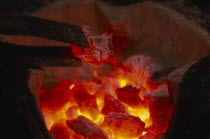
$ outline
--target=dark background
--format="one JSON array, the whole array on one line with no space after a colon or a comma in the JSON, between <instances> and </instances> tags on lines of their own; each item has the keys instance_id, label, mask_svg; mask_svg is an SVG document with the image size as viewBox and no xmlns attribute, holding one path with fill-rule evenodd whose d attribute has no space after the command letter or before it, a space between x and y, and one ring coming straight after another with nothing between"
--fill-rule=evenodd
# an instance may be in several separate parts
<instances>
[{"instance_id":1,"label":"dark background","mask_svg":"<svg viewBox=\"0 0 210 139\"><path fill-rule=\"evenodd\" d=\"M128 5L133 4L139 2L148 1L152 1L157 2L172 8L186 16L188 19L192 20L210 32L210 13L209 15L210 9L210 0L99 0L97 1L102 1L107 3L111 5ZM43 7L51 2L57 0L1 0L0 5L0 15L28 15Z\"/></svg>"},{"instance_id":2,"label":"dark background","mask_svg":"<svg viewBox=\"0 0 210 139\"><path fill-rule=\"evenodd\" d=\"M1 15L8 14L28 14L33 12L42 7L50 2L54 1L56 0L1 0L0 7L0 13ZM181 3L187 7L188 6L196 6L204 11L209 11L210 3L210 1L208 0L149 0L152 1L162 3L169 3L173 4L177 3ZM145 0L100 0L98 1L102 1L112 5L125 5L134 4L132 3L147 1ZM72 0L68 0L70 1Z\"/></svg>"}]
</instances>

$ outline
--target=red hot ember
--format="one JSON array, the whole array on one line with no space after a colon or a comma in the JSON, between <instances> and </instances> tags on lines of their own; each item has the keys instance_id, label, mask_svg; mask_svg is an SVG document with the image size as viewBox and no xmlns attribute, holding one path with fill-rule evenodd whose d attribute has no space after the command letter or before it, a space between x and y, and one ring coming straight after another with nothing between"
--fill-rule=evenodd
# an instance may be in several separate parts
<instances>
[{"instance_id":1,"label":"red hot ember","mask_svg":"<svg viewBox=\"0 0 210 139\"><path fill-rule=\"evenodd\" d=\"M166 131L171 114L172 114L173 106L171 102L165 99L159 94L167 94L166 84L155 82L156 83L150 82L150 79L152 71L150 58L140 55L135 55L122 62L113 58L111 42L110 36L105 36L103 35L99 37L88 37L90 47L84 48L77 46L72 47L74 53L78 57L97 67L104 62L110 62L112 65L114 70L109 75L97 77L95 73L98 71L94 71L93 75L94 80L79 81L77 80L66 80L62 81L54 87L48 90L42 89L40 93L40 105L48 128L56 139L97 139L156 139ZM160 89L162 93L159 92Z\"/></svg>"}]
</instances>

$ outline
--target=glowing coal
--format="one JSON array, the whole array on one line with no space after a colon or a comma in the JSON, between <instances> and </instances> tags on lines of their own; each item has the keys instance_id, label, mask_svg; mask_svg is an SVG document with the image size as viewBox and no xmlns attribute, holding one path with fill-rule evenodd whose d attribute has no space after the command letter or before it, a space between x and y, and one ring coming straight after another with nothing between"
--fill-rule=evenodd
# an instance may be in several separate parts
<instances>
[{"instance_id":1,"label":"glowing coal","mask_svg":"<svg viewBox=\"0 0 210 139\"><path fill-rule=\"evenodd\" d=\"M173 106L170 101L165 100L165 98L157 97L161 94L167 94L167 90L163 87L164 85L157 82L150 82L150 77L152 72L150 59L142 55L136 55L129 58L124 62L112 59L111 63L113 67L113 72L106 76L98 76L99 71L93 70L93 80L80 81L72 80L64 80L62 81L54 87L48 90L42 89L40 93L40 106L43 112L47 126L56 139L67 139L71 138L78 139L83 139L87 138L92 139L96 138L99 139L144 139L157 138L164 133L167 128L168 124L173 108ZM161 93L157 90L164 91Z\"/></svg>"},{"instance_id":2,"label":"glowing coal","mask_svg":"<svg viewBox=\"0 0 210 139\"><path fill-rule=\"evenodd\" d=\"M113 70L109 75L102 76L103 71L92 70L93 80L64 80L62 81L54 87L48 90L43 89L40 93L40 106L43 112L47 126L56 139L67 139L71 138L76 139L138 139L155 139L162 135L167 128L170 117L173 109L173 105L163 97L160 96L163 94L167 94L166 84L155 82L150 82L150 78L152 73L152 65L150 58L143 55L135 55L122 62L113 58L111 35L104 34L100 36L93 36L85 27L84 29L89 45L88 47L72 46L72 51L74 52L75 56L94 66L98 66L105 62L111 63Z\"/></svg>"}]
</instances>

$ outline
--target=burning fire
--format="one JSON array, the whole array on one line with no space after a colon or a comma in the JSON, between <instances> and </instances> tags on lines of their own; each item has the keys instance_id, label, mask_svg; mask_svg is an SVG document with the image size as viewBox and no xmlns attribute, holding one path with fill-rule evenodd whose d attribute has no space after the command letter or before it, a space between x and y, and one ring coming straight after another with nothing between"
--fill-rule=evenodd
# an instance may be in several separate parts
<instances>
[{"instance_id":1,"label":"burning fire","mask_svg":"<svg viewBox=\"0 0 210 139\"><path fill-rule=\"evenodd\" d=\"M113 72L106 76L99 76L102 71L93 70L93 80L84 81L68 80L64 80L54 87L48 90L42 89L40 93L40 106L43 112L46 124L51 133L54 135L55 139L136 139L155 139L162 135L167 128L168 124L173 108L173 106L170 101L154 96L155 92L162 91L167 93L167 89L165 88L163 83L150 82L150 78L152 71L150 59L142 55L136 55L129 58L124 62L121 62L112 58L109 50L110 46L103 42L103 51L101 47L92 48L98 44L96 42L102 41L98 38L94 45L90 41L90 47L82 49L90 49L88 50L81 50L82 48L76 46L72 49L76 54L76 56L94 65L98 65L104 62L110 62L114 68ZM92 61L91 57L97 59ZM89 53L84 56L84 52Z\"/></svg>"}]
</instances>

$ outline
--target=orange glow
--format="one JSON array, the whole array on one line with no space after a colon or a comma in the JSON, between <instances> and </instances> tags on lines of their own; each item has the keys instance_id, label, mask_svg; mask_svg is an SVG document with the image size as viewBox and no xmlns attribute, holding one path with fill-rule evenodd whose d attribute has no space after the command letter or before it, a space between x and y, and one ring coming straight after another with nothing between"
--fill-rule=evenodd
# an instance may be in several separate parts
<instances>
[{"instance_id":1,"label":"orange glow","mask_svg":"<svg viewBox=\"0 0 210 139\"><path fill-rule=\"evenodd\" d=\"M145 131L143 131L142 133L142 137L143 136L148 133Z\"/></svg>"},{"instance_id":2,"label":"orange glow","mask_svg":"<svg viewBox=\"0 0 210 139\"><path fill-rule=\"evenodd\" d=\"M121 78L120 80L119 78L119 84L121 85L119 85L122 89L124 87L128 84L128 80L126 79Z\"/></svg>"},{"instance_id":3,"label":"orange glow","mask_svg":"<svg viewBox=\"0 0 210 139\"><path fill-rule=\"evenodd\" d=\"M131 115L139 117L145 124L145 127L149 127L152 123L152 121L150 119L150 112L148 108L140 107L128 107L130 106L127 107L129 112Z\"/></svg>"},{"instance_id":4,"label":"orange glow","mask_svg":"<svg viewBox=\"0 0 210 139\"><path fill-rule=\"evenodd\" d=\"M104 105L104 100L99 98L98 97L96 101L99 109L101 111Z\"/></svg>"},{"instance_id":5,"label":"orange glow","mask_svg":"<svg viewBox=\"0 0 210 139\"><path fill-rule=\"evenodd\" d=\"M151 74L148 63L144 63L145 57L141 56L137 57L142 63L135 64L131 63L137 59L132 59L128 61L119 64L120 66L107 76L98 76L102 71L93 70L93 76L94 80L85 81L67 80L61 82L56 86L49 90L41 90L40 95L40 106L43 112L46 124L48 128L52 133L56 139L66 139L70 138L81 139L89 138L85 129L78 129L78 130L66 125L66 122L77 124L76 119L80 116L84 116L94 123L83 123L86 119L74 127L79 127L82 125L87 128L92 127L93 131L104 131L102 139L138 139L145 136L151 135L157 138L164 133L167 128L168 122L172 113L173 107L169 102L158 100L158 102L145 96L155 89L162 89L158 82L154 83L149 82ZM157 122L161 119L162 120L161 125ZM107 133L108 138L105 137Z\"/></svg>"},{"instance_id":6,"label":"orange glow","mask_svg":"<svg viewBox=\"0 0 210 139\"><path fill-rule=\"evenodd\" d=\"M71 90L76 86L73 84L71 85L70 85L69 89Z\"/></svg>"}]
</instances>

